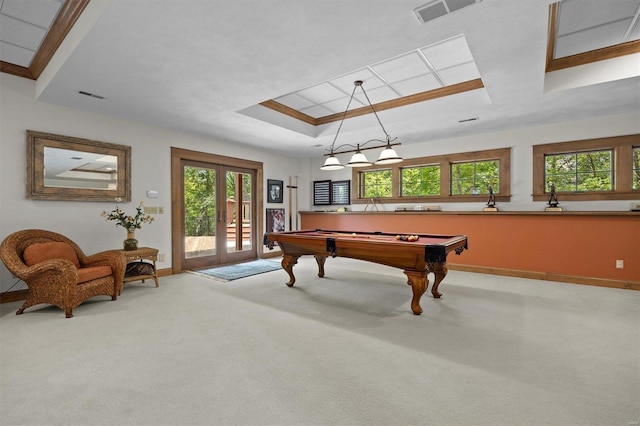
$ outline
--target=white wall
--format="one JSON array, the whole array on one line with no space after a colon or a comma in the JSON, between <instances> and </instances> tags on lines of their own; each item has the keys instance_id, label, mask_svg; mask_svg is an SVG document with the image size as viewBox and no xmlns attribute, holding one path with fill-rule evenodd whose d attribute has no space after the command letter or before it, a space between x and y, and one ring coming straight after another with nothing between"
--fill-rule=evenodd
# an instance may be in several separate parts
<instances>
[{"instance_id":1,"label":"white wall","mask_svg":"<svg viewBox=\"0 0 640 426\"><path fill-rule=\"evenodd\" d=\"M262 162L266 189L266 179L281 179L287 187L289 176L300 175L299 204L305 209L309 204L308 185L301 184L308 177L309 161L286 157L185 132L177 132L54 105L35 100L35 82L0 72L0 241L16 230L31 228L41 228L61 233L76 241L87 254L109 249L120 248L127 232L101 217L101 211L113 209L115 203L101 202L41 201L25 199L26 157L26 129L132 146L132 203L122 204L126 211L133 211L141 200L148 206L163 206L165 214L155 216L155 222L144 226L135 233L141 245L155 247L165 254L165 261L157 265L162 269L171 267L171 233L170 146ZM0 263L0 293L8 289L17 281ZM288 210L288 192L285 187L284 204L265 204L264 207L283 207ZM145 198L148 189L159 191L159 197L155 199ZM21 281L11 291L27 288Z\"/></svg>"},{"instance_id":2,"label":"white wall","mask_svg":"<svg viewBox=\"0 0 640 426\"><path fill-rule=\"evenodd\" d=\"M534 202L531 195L533 191L533 174L532 167L533 145L587 139L635 134L640 133L640 117L635 114L603 117L583 121L559 123L536 127L525 128L426 142L422 144L402 145L395 147L398 153L405 158L410 158L512 147L511 170L511 188L512 196L510 202L499 202L495 205L502 211L542 211L548 202ZM631 206L631 200L615 201L564 201L559 197L560 205L564 210L581 211L628 211ZM324 171L320 170L325 158L312 160L310 180L342 180L351 179L351 169L347 167L337 171ZM477 203L426 203L422 205L439 205L442 211L480 211L486 204L487 198L482 195ZM392 211L403 204L387 204L377 206L381 210ZM369 159L375 159L379 150L365 151ZM351 154L338 156L343 165L348 162ZM357 204L350 206L354 211L364 210L365 204ZM403 135L394 135L401 143ZM323 211L325 206L318 208Z\"/></svg>"}]
</instances>

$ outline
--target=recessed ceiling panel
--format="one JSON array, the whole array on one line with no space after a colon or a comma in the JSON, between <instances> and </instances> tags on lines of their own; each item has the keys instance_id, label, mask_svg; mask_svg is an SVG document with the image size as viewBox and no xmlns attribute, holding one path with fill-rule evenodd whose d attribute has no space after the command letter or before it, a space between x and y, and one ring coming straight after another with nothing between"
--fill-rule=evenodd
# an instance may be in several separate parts
<instances>
[{"instance_id":1,"label":"recessed ceiling panel","mask_svg":"<svg viewBox=\"0 0 640 426\"><path fill-rule=\"evenodd\" d=\"M456 84L463 82L476 79L480 77L479 73L476 66L474 62L470 62L465 64L445 69L438 72L438 74L442 79L446 86Z\"/></svg>"},{"instance_id":2,"label":"recessed ceiling panel","mask_svg":"<svg viewBox=\"0 0 640 426\"><path fill-rule=\"evenodd\" d=\"M437 89L443 87L433 74L428 74L395 83L392 86L403 96L408 96L414 94Z\"/></svg>"},{"instance_id":3,"label":"recessed ceiling panel","mask_svg":"<svg viewBox=\"0 0 640 426\"><path fill-rule=\"evenodd\" d=\"M325 82L299 91L295 93L311 101L319 104L334 100L342 97L346 94L337 89L332 85L326 82Z\"/></svg>"},{"instance_id":4,"label":"recessed ceiling panel","mask_svg":"<svg viewBox=\"0 0 640 426\"><path fill-rule=\"evenodd\" d=\"M299 110L303 108L307 108L315 104L314 103L294 93L277 98L274 100L291 108Z\"/></svg>"},{"instance_id":5,"label":"recessed ceiling panel","mask_svg":"<svg viewBox=\"0 0 640 426\"><path fill-rule=\"evenodd\" d=\"M28 23L46 30L48 30L58 13L61 6L64 1L52 0L4 0L0 2L1 6L0 13L16 18L24 23Z\"/></svg>"},{"instance_id":6,"label":"recessed ceiling panel","mask_svg":"<svg viewBox=\"0 0 640 426\"><path fill-rule=\"evenodd\" d=\"M629 32L628 40L640 40L640 20L637 20L634 26Z\"/></svg>"},{"instance_id":7,"label":"recessed ceiling panel","mask_svg":"<svg viewBox=\"0 0 640 426\"><path fill-rule=\"evenodd\" d=\"M383 78L387 83L394 83L428 73L431 71L426 65L419 55L415 52L410 53L390 60L373 65L371 68Z\"/></svg>"},{"instance_id":8,"label":"recessed ceiling panel","mask_svg":"<svg viewBox=\"0 0 640 426\"><path fill-rule=\"evenodd\" d=\"M0 0L0 60L27 68L31 63L35 55L57 15L64 1L60 0Z\"/></svg>"},{"instance_id":9,"label":"recessed ceiling panel","mask_svg":"<svg viewBox=\"0 0 640 426\"><path fill-rule=\"evenodd\" d=\"M19 20L3 14L0 14L0 26L1 30L0 35L4 42L32 50L35 52L46 34L46 30L23 22Z\"/></svg>"},{"instance_id":10,"label":"recessed ceiling panel","mask_svg":"<svg viewBox=\"0 0 640 426\"><path fill-rule=\"evenodd\" d=\"M1 54L0 58L2 61L17 65L24 67L28 67L30 64L34 55L34 51L16 46L11 44L0 41L0 50Z\"/></svg>"},{"instance_id":11,"label":"recessed ceiling panel","mask_svg":"<svg viewBox=\"0 0 640 426\"><path fill-rule=\"evenodd\" d=\"M393 90L387 86L383 86L370 90L365 87L366 93L370 100L373 104L389 100L399 98L398 93ZM360 90L356 90L354 97L354 99L358 99L364 105L369 105L364 95Z\"/></svg>"},{"instance_id":12,"label":"recessed ceiling panel","mask_svg":"<svg viewBox=\"0 0 640 426\"><path fill-rule=\"evenodd\" d=\"M640 0L617 0L613 1L593 0L583 0L577 1L573 0L560 2L559 22L558 26L559 30L558 35L561 36L601 25L610 23L634 16L640 4Z\"/></svg>"},{"instance_id":13,"label":"recessed ceiling panel","mask_svg":"<svg viewBox=\"0 0 640 426\"><path fill-rule=\"evenodd\" d=\"M354 81L362 79L365 90L373 89L385 85L385 83L378 78L371 70L365 68L363 69L349 73L340 77L330 80L331 83L342 90L347 94L350 95L354 88Z\"/></svg>"},{"instance_id":14,"label":"recessed ceiling panel","mask_svg":"<svg viewBox=\"0 0 640 426\"><path fill-rule=\"evenodd\" d=\"M630 23L631 19L624 20L594 27L575 33L566 35L558 38L556 44L555 51L556 57L564 57L576 54L606 47L621 43L624 34Z\"/></svg>"},{"instance_id":15,"label":"recessed ceiling panel","mask_svg":"<svg viewBox=\"0 0 640 426\"><path fill-rule=\"evenodd\" d=\"M333 113L344 112L349 102L349 95L344 97L321 105L329 110ZM351 102L349 109L358 108L364 105L357 99L355 97Z\"/></svg>"},{"instance_id":16,"label":"recessed ceiling panel","mask_svg":"<svg viewBox=\"0 0 640 426\"><path fill-rule=\"evenodd\" d=\"M640 39L640 0L620 0L605 2L598 0L563 0L558 3L558 19L554 52L554 58L556 59L587 52L623 43Z\"/></svg>"},{"instance_id":17,"label":"recessed ceiling panel","mask_svg":"<svg viewBox=\"0 0 640 426\"><path fill-rule=\"evenodd\" d=\"M336 117L347 109L351 110L400 99L404 97L430 91L461 82L472 82L480 77L464 35L459 35L428 46L407 52L344 74L340 76L274 99L278 102L314 118L320 118L319 123L324 124L334 121ZM438 97L436 93L434 97L424 96L407 100L408 103L421 102ZM480 87L476 82L469 86L460 87L460 91L471 90ZM407 104L402 102L385 105L385 109ZM363 81L362 87L353 86L355 81ZM265 107L270 108L269 103L262 103ZM291 117L298 118L292 113L288 113ZM350 104L349 100L352 93L354 94ZM436 67L442 71L433 71Z\"/></svg>"},{"instance_id":18,"label":"recessed ceiling panel","mask_svg":"<svg viewBox=\"0 0 640 426\"><path fill-rule=\"evenodd\" d=\"M324 116L329 115L333 112L329 110L320 105L314 105L314 106L300 110L300 112L301 112L312 117L317 118Z\"/></svg>"},{"instance_id":19,"label":"recessed ceiling panel","mask_svg":"<svg viewBox=\"0 0 640 426\"><path fill-rule=\"evenodd\" d=\"M447 68L467 62L473 61L473 57L470 51L466 39L462 36L461 36L421 49L422 52L433 67L437 70Z\"/></svg>"}]
</instances>

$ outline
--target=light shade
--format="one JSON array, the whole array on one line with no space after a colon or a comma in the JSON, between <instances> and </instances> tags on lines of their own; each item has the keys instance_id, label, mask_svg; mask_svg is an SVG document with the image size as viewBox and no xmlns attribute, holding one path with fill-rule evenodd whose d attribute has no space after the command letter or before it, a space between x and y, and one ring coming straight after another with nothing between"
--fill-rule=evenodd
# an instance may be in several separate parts
<instances>
[{"instance_id":1,"label":"light shade","mask_svg":"<svg viewBox=\"0 0 640 426\"><path fill-rule=\"evenodd\" d=\"M365 90L364 89L362 80L356 80L348 103L330 147L330 156L321 168L321 170L338 170L344 167L334 156L335 152L340 153L354 152L353 150L343 151L339 151L341 147L346 146L355 146L348 143L340 145L336 148L335 144L348 112L356 90L359 86L361 90L386 137L387 143L375 164L390 164L399 162L403 160L391 147L391 142L395 141L397 138L392 139L386 131ZM372 164L361 151L360 146L364 146L372 142L384 142L379 139L372 139L360 144L355 145L356 148L355 153L347 164L350 167L362 167L371 166ZM377 147L369 147L361 149L371 149L383 147L379 146ZM399 145L399 143L394 143L394 145Z\"/></svg>"},{"instance_id":2,"label":"light shade","mask_svg":"<svg viewBox=\"0 0 640 426\"><path fill-rule=\"evenodd\" d=\"M387 147L381 152L379 157L375 164L390 164L397 163L403 161L402 157L399 156L394 149L387 145Z\"/></svg>"},{"instance_id":3,"label":"light shade","mask_svg":"<svg viewBox=\"0 0 640 426\"><path fill-rule=\"evenodd\" d=\"M364 154L363 154L358 150L352 157L347 166L352 167L361 167L370 166L372 163L368 160Z\"/></svg>"},{"instance_id":4,"label":"light shade","mask_svg":"<svg viewBox=\"0 0 640 426\"><path fill-rule=\"evenodd\" d=\"M343 166L338 159L333 155L330 155L326 160L324 164L321 168L321 170L338 170L344 168L344 164Z\"/></svg>"}]
</instances>

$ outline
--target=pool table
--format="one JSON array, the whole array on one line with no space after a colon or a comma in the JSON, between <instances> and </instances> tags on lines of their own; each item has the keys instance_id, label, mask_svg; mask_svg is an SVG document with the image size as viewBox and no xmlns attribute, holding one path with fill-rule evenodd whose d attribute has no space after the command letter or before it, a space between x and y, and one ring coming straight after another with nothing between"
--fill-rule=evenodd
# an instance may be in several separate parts
<instances>
[{"instance_id":1,"label":"pool table","mask_svg":"<svg viewBox=\"0 0 640 426\"><path fill-rule=\"evenodd\" d=\"M421 314L420 299L428 287L428 273L433 273L435 277L431 292L436 299L442 297L437 288L447 274L446 260L449 253L453 251L458 255L468 248L466 235L449 235L401 234L377 232L356 232L317 229L283 232L272 232L264 235L264 244L271 250L276 243L283 253L282 266L291 279L285 284L290 287L296 282L292 269L301 255L314 255L319 269L318 276L323 277L326 258L339 256L368 261L403 269L413 292L411 308L415 315ZM417 235L417 240L412 241Z\"/></svg>"}]
</instances>

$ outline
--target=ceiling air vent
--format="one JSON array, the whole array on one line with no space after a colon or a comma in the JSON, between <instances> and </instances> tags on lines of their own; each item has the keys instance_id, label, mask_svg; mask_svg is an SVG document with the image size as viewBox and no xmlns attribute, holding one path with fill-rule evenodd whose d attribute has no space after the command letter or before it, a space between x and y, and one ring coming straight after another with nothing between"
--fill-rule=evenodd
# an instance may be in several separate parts
<instances>
[{"instance_id":1,"label":"ceiling air vent","mask_svg":"<svg viewBox=\"0 0 640 426\"><path fill-rule=\"evenodd\" d=\"M425 23L440 17L454 12L458 10L480 2L483 0L436 0L415 9L414 12L421 23Z\"/></svg>"}]
</instances>

